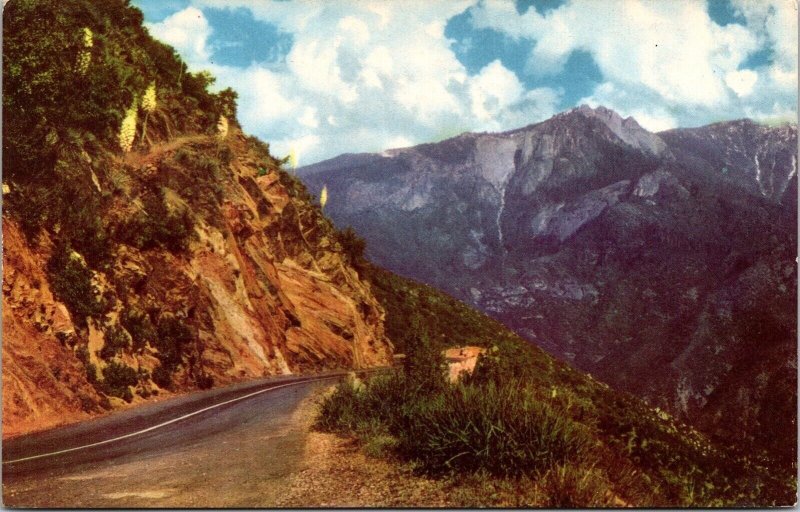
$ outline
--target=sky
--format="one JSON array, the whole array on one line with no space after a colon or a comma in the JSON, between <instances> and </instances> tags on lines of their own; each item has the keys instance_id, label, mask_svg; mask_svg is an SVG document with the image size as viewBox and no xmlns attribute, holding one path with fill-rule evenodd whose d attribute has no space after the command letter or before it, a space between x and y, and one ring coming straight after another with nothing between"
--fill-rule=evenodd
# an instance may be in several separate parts
<instances>
[{"instance_id":1,"label":"sky","mask_svg":"<svg viewBox=\"0 0 800 512\"><path fill-rule=\"evenodd\" d=\"M239 94L239 119L245 131L269 142L277 157L295 151L301 166L349 152L372 152L441 140L466 131L503 131L535 123L581 104L604 105L654 131L747 117L764 122L797 122L797 0L336 0L131 0L145 14L145 25L153 36L173 46L193 71L210 70L217 78L216 88L233 87Z\"/></svg>"}]
</instances>

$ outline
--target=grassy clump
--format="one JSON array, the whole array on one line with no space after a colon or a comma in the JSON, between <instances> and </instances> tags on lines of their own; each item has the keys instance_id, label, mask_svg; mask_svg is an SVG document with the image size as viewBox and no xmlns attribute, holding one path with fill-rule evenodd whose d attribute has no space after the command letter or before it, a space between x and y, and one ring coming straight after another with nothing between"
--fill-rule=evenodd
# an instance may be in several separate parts
<instances>
[{"instance_id":1,"label":"grassy clump","mask_svg":"<svg viewBox=\"0 0 800 512\"><path fill-rule=\"evenodd\" d=\"M445 388L441 392L423 397L407 405L401 423L399 451L418 459L428 470L453 469L475 471L483 469L496 476L516 476L526 472L543 470L554 464L585 456L592 445L592 439L583 427L558 412L545 401L540 401L530 389L520 383L503 387L464 385Z\"/></svg>"},{"instance_id":2,"label":"grassy clump","mask_svg":"<svg viewBox=\"0 0 800 512\"><path fill-rule=\"evenodd\" d=\"M444 360L424 334L409 353L404 370L372 378L366 386L347 383L339 387L322 405L319 426L327 430L359 433L370 442L387 433L397 441L388 442L402 458L414 461L421 470L434 474L450 471L484 471L496 476L517 476L530 471L542 471L553 465L586 456L593 444L593 439L584 427L551 406L550 401L521 381L508 382L500 386L490 382L484 385L461 382L453 387L446 382Z\"/></svg>"},{"instance_id":3,"label":"grassy clump","mask_svg":"<svg viewBox=\"0 0 800 512\"><path fill-rule=\"evenodd\" d=\"M603 504L604 496L612 487L602 470L591 471L583 462L594 459L596 439L584 425L574 421L553 403L522 381L500 387L491 382L485 385L465 384L436 386L433 390L423 387L403 370L371 378L366 385L341 384L322 404L316 426L322 430L354 435L361 440L367 453L378 456L389 454L413 463L417 470L432 475L468 478L472 475L483 475L498 484L534 477L533 481L542 484L522 493L529 501L516 504L523 505L543 502L545 493L560 503L573 503L578 506ZM479 494L464 498L466 504L498 505L496 501ZM557 488L558 492L543 491L542 486ZM599 482L605 486L598 490Z\"/></svg>"}]
</instances>

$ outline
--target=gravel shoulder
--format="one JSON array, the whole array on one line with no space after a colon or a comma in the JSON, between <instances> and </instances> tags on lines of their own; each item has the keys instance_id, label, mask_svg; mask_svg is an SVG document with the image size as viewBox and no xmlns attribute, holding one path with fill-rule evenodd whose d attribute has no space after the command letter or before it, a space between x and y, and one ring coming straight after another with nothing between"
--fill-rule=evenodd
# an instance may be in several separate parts
<instances>
[{"instance_id":1,"label":"gravel shoulder","mask_svg":"<svg viewBox=\"0 0 800 512\"><path fill-rule=\"evenodd\" d=\"M406 465L366 456L355 441L332 434L313 431L312 427L322 392L313 399L306 402L301 420L308 432L303 462L289 482L285 495L275 505L279 507L402 507L428 508L454 506L449 500L445 487L441 482L414 475L411 469Z\"/></svg>"}]
</instances>

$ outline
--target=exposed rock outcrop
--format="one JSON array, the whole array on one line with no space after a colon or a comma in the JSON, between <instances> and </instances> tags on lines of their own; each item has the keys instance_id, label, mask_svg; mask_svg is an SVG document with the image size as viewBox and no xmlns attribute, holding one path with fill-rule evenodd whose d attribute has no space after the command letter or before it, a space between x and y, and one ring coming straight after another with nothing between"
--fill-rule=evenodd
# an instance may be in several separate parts
<instances>
[{"instance_id":1,"label":"exposed rock outcrop","mask_svg":"<svg viewBox=\"0 0 800 512\"><path fill-rule=\"evenodd\" d=\"M108 163L130 177L109 210L96 213L102 220L118 228L113 253L106 270L92 270L92 283L106 307L99 317L75 319L50 291L47 265L53 249L45 232L32 247L13 220L4 217L4 285L3 332L4 436L88 417L106 408L125 405L121 399L104 397L105 369L119 363L137 371L139 381L130 387L132 402L143 401L154 392L175 392L266 375L391 364L393 349L383 330L384 311L347 259L329 222L302 192L302 186L277 167L257 163L259 157L238 130L231 127L228 139L222 142L212 137L195 137L185 144L153 149L147 154ZM194 227L185 250L177 251L162 247L143 248L130 241L130 226L123 221L141 215L141 203L154 190L159 190L169 210L186 212ZM143 339L122 316L135 314L153 326L173 317L190 332L181 349L170 385L159 387L153 375L164 362L164 354L158 352L160 330L151 331L152 339ZM223 150L230 153L230 163L210 174L197 165ZM120 333L127 342L117 351L106 350L112 333ZM195 191L207 186L218 190L216 201ZM115 190L112 184L101 178L101 186ZM85 266L82 255L73 255Z\"/></svg>"}]
</instances>

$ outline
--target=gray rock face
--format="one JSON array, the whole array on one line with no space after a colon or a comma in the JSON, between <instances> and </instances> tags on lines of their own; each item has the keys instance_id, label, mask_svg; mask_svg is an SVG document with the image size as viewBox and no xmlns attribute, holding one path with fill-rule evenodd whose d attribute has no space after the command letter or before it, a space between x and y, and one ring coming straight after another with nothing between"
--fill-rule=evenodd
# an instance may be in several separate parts
<instances>
[{"instance_id":1,"label":"gray rock face","mask_svg":"<svg viewBox=\"0 0 800 512\"><path fill-rule=\"evenodd\" d=\"M781 203L786 199L789 203L796 202L797 164L797 125L770 127L757 124L748 119L732 122L715 124L702 128L671 130L660 134L674 152L679 163L706 173L718 174L722 180L742 186L752 193L760 195L774 202Z\"/></svg>"},{"instance_id":2,"label":"gray rock face","mask_svg":"<svg viewBox=\"0 0 800 512\"><path fill-rule=\"evenodd\" d=\"M297 171L315 194L326 184L330 193L326 211L341 228L350 225L367 240L367 252L373 261L393 271L434 285L496 317L531 341L617 387L638 394L724 438L742 440L778 450L776 438L795 436L770 417L769 409L786 410L787 418L794 418L796 312L797 126L770 127L739 121L654 134L607 109L582 106L538 124L499 134L464 134L445 141L373 155L346 155Z\"/></svg>"},{"instance_id":3,"label":"gray rock face","mask_svg":"<svg viewBox=\"0 0 800 512\"><path fill-rule=\"evenodd\" d=\"M666 149L666 145L663 140L656 135L644 130L633 117L629 117L623 120L616 112L601 106L594 109L586 105L582 105L577 109L586 116L596 118L600 120L621 140L633 147L650 153L656 156L662 155Z\"/></svg>"}]
</instances>

